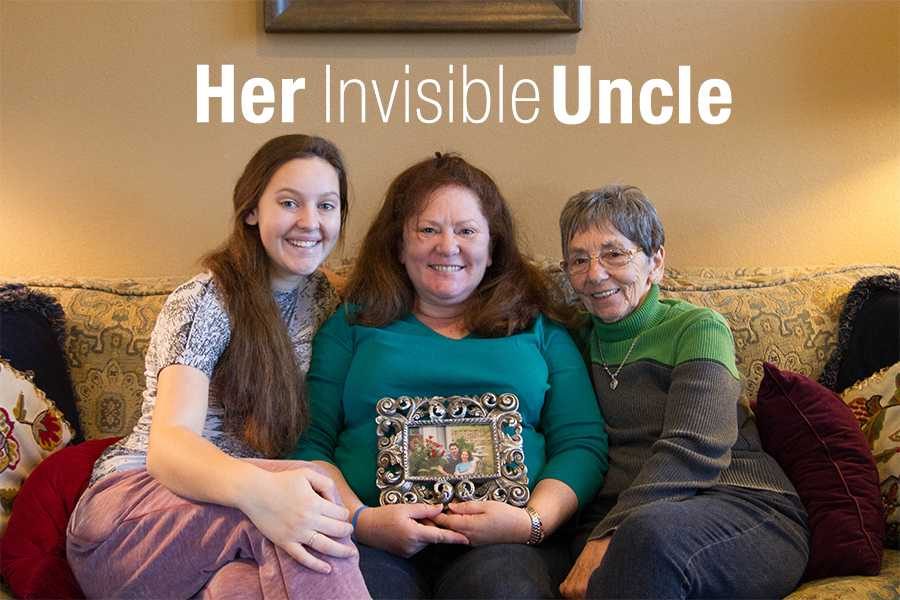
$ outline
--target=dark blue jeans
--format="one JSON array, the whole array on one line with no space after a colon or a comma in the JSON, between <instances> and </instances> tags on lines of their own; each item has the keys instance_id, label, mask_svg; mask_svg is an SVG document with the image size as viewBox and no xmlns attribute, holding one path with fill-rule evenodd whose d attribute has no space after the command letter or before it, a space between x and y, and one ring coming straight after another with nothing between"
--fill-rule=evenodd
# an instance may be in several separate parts
<instances>
[{"instance_id":1,"label":"dark blue jeans","mask_svg":"<svg viewBox=\"0 0 900 600\"><path fill-rule=\"evenodd\" d=\"M369 591L374 599L475 598L559 598L558 587L570 568L568 542L554 537L537 547L520 544L496 544L478 547L451 545L432 545L408 559L377 549L359 544L360 568Z\"/></svg>"},{"instance_id":2,"label":"dark blue jeans","mask_svg":"<svg viewBox=\"0 0 900 600\"><path fill-rule=\"evenodd\" d=\"M795 588L804 572L809 552L809 537L805 509L796 497L760 490L722 486L700 492L695 496L681 501L654 503L638 509L624 520L614 534L602 564L591 576L587 596L594 598L782 598ZM612 505L596 504L583 515L574 551L580 552L593 525L600 521Z\"/></svg>"}]
</instances>

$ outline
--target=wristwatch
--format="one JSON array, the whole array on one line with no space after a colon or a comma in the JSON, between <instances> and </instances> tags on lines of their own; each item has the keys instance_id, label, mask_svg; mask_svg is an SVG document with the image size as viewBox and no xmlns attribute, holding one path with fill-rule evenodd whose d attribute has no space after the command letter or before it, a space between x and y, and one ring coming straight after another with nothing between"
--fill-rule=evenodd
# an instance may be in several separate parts
<instances>
[{"instance_id":1,"label":"wristwatch","mask_svg":"<svg viewBox=\"0 0 900 600\"><path fill-rule=\"evenodd\" d=\"M544 530L542 521L537 511L530 506L526 506L524 510L527 512L531 520L531 527L530 536L526 543L528 545L536 545L541 543L544 538Z\"/></svg>"}]
</instances>

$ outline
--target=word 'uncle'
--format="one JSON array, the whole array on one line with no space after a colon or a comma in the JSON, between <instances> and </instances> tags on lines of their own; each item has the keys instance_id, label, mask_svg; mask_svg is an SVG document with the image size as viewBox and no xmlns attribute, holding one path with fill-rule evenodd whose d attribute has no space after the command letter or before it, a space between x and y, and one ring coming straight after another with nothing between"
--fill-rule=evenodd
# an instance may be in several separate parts
<instances>
[{"instance_id":1,"label":"word 'uncle'","mask_svg":"<svg viewBox=\"0 0 900 600\"><path fill-rule=\"evenodd\" d=\"M491 82L479 77L472 77L466 64L460 69L448 64L448 77L444 79L427 78L416 80L410 77L410 65L404 65L404 77L384 83L374 79L336 78L329 63L324 66L324 123L368 122L373 117L386 124L393 120L426 124L447 123L481 124L491 119L503 124L509 114L516 123L525 125L535 122L541 114L541 90L535 79L523 78L507 84L504 64L498 65L495 79ZM634 87L629 79L601 79L596 81L596 105L593 99L592 67L579 64L572 92L566 65L554 65L552 72L552 102L554 118L563 125L578 125L588 122L595 108L597 124L633 124ZM676 85L665 79L653 78L642 83L637 92L637 109L642 123L663 126L675 119L678 124L691 124L695 96L690 65L678 65ZM235 119L235 65L221 65L219 85L211 84L209 65L198 64L196 74L196 122L210 123L210 104L215 98L220 101L220 123L233 123ZM267 123L274 118L276 110L276 86L264 77L252 77L242 84L240 94L241 115L249 123ZM721 125L731 117L732 93L726 80L713 78L704 80L696 90L696 115L706 125ZM295 123L295 104L297 93L306 90L306 77L281 79L279 94L281 123Z\"/></svg>"}]
</instances>

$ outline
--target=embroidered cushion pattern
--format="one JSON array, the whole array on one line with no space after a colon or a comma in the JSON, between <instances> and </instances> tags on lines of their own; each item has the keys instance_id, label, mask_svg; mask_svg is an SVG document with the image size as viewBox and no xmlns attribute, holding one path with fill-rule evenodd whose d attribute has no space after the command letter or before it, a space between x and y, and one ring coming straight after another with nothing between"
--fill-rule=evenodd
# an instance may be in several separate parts
<instances>
[{"instance_id":1,"label":"embroidered cushion pattern","mask_svg":"<svg viewBox=\"0 0 900 600\"><path fill-rule=\"evenodd\" d=\"M871 449L878 470L887 526L885 543L887 547L897 548L900 541L900 502L898 502L898 485L900 485L900 361L859 382L842 392L842 398L850 407L860 424Z\"/></svg>"},{"instance_id":2,"label":"embroidered cushion pattern","mask_svg":"<svg viewBox=\"0 0 900 600\"><path fill-rule=\"evenodd\" d=\"M51 400L32 382L26 374L15 369L6 361L0 358L0 536L5 530L15 497L24 480L44 458L67 444L74 435L74 430Z\"/></svg>"}]
</instances>

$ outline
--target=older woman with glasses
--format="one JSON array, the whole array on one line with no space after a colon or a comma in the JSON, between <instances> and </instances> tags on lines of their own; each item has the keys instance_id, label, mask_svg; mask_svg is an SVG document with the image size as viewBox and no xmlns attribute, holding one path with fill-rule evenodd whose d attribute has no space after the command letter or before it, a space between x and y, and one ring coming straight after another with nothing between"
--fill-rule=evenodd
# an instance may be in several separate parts
<instances>
[{"instance_id":1,"label":"older woman with glasses","mask_svg":"<svg viewBox=\"0 0 900 600\"><path fill-rule=\"evenodd\" d=\"M610 598L782 597L793 589L803 573L808 556L807 516L790 481L771 457L762 451L755 423L739 400L740 386L731 331L721 315L679 300L661 299L659 289L665 257L663 227L652 204L637 187L609 186L575 195L567 202L560 219L564 270L590 317L582 332L597 397L606 422L609 444L609 472L594 502L583 512L576 547L577 561L559 590L567 598L595 597Z\"/></svg>"}]
</instances>

